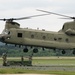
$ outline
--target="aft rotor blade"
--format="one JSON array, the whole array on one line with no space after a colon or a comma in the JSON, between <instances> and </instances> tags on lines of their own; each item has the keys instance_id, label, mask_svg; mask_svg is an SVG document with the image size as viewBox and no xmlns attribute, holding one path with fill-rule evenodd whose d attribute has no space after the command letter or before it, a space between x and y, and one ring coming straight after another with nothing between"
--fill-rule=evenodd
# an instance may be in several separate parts
<instances>
[{"instance_id":1,"label":"aft rotor blade","mask_svg":"<svg viewBox=\"0 0 75 75\"><path fill-rule=\"evenodd\" d=\"M61 19L73 19L71 18L58 18Z\"/></svg>"},{"instance_id":2,"label":"aft rotor blade","mask_svg":"<svg viewBox=\"0 0 75 75\"><path fill-rule=\"evenodd\" d=\"M73 17L68 16L60 14L47 11L43 10L41 10L37 9L37 11L45 12L48 13L57 15L70 18L73 19Z\"/></svg>"}]
</instances>

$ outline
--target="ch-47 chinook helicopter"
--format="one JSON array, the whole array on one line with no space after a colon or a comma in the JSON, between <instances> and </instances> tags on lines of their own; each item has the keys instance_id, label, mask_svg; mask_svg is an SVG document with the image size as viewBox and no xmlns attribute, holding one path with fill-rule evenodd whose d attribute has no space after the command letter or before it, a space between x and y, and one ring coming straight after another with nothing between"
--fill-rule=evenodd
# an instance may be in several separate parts
<instances>
[{"instance_id":1,"label":"ch-47 chinook helicopter","mask_svg":"<svg viewBox=\"0 0 75 75\"><path fill-rule=\"evenodd\" d=\"M63 25L62 29L57 32L47 31L43 30L39 30L24 28L20 28L20 24L16 22L12 21L15 20L17 20L28 19L32 17L40 16L42 15L34 15L34 16L19 18L4 19L0 19L1 20L6 21L5 28L2 33L1 35L0 33L0 41L7 44L15 44L15 46L17 45L21 46L22 45L26 47L24 49L23 50L24 52L28 52L28 48L27 47L30 46L31 46L31 49L33 46L33 52L36 53L38 52L38 47L42 47L43 49L46 48L55 49L53 50L58 49L63 51L61 51L63 55L64 53L65 55L65 50L73 50L73 54L75 54L75 21L63 23L65 24ZM49 13L46 15L53 14L61 16L65 16L63 17L73 19L75 20L75 17L72 17L59 14L55 13L42 10L37 10L40 11L44 12Z\"/></svg>"}]
</instances>

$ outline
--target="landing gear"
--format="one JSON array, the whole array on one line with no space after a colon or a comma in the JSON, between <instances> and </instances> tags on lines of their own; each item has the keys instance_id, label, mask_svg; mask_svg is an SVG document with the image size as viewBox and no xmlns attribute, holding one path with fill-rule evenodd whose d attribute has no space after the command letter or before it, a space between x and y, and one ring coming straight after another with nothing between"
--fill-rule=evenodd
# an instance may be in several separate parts
<instances>
[{"instance_id":1,"label":"landing gear","mask_svg":"<svg viewBox=\"0 0 75 75\"><path fill-rule=\"evenodd\" d=\"M75 50L73 50L73 54L75 55Z\"/></svg>"},{"instance_id":2,"label":"landing gear","mask_svg":"<svg viewBox=\"0 0 75 75\"><path fill-rule=\"evenodd\" d=\"M28 48L26 46L23 50L23 52L27 53L28 52ZM33 53L37 53L38 51L37 47L36 49L35 47L33 50Z\"/></svg>"},{"instance_id":3,"label":"landing gear","mask_svg":"<svg viewBox=\"0 0 75 75\"><path fill-rule=\"evenodd\" d=\"M37 47L36 49L35 47L33 50L33 53L37 53L38 51Z\"/></svg>"},{"instance_id":4,"label":"landing gear","mask_svg":"<svg viewBox=\"0 0 75 75\"><path fill-rule=\"evenodd\" d=\"M24 52L28 53L26 52L28 52L28 48L24 48L23 51Z\"/></svg>"},{"instance_id":5,"label":"landing gear","mask_svg":"<svg viewBox=\"0 0 75 75\"><path fill-rule=\"evenodd\" d=\"M65 54L67 52L64 50L62 50L62 54Z\"/></svg>"}]
</instances>

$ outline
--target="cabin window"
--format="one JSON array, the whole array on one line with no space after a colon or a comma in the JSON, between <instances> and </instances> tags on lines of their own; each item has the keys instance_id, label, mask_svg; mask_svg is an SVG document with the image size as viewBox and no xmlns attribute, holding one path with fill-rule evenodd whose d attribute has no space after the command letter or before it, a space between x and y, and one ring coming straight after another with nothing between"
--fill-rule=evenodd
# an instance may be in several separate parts
<instances>
[{"instance_id":1,"label":"cabin window","mask_svg":"<svg viewBox=\"0 0 75 75\"><path fill-rule=\"evenodd\" d=\"M22 33L18 33L17 36L18 37L22 38L20 37L22 37Z\"/></svg>"},{"instance_id":2,"label":"cabin window","mask_svg":"<svg viewBox=\"0 0 75 75\"><path fill-rule=\"evenodd\" d=\"M68 42L69 42L69 39L67 37L65 41Z\"/></svg>"},{"instance_id":3,"label":"cabin window","mask_svg":"<svg viewBox=\"0 0 75 75\"><path fill-rule=\"evenodd\" d=\"M54 38L55 41L58 39Z\"/></svg>"},{"instance_id":4,"label":"cabin window","mask_svg":"<svg viewBox=\"0 0 75 75\"><path fill-rule=\"evenodd\" d=\"M31 38L34 38L34 35L32 33Z\"/></svg>"},{"instance_id":5,"label":"cabin window","mask_svg":"<svg viewBox=\"0 0 75 75\"><path fill-rule=\"evenodd\" d=\"M75 34L71 34L71 36L75 36Z\"/></svg>"},{"instance_id":6,"label":"cabin window","mask_svg":"<svg viewBox=\"0 0 75 75\"><path fill-rule=\"evenodd\" d=\"M62 38L58 38L58 40L62 40Z\"/></svg>"},{"instance_id":7,"label":"cabin window","mask_svg":"<svg viewBox=\"0 0 75 75\"><path fill-rule=\"evenodd\" d=\"M43 36L43 39L46 39L46 36Z\"/></svg>"}]
</instances>

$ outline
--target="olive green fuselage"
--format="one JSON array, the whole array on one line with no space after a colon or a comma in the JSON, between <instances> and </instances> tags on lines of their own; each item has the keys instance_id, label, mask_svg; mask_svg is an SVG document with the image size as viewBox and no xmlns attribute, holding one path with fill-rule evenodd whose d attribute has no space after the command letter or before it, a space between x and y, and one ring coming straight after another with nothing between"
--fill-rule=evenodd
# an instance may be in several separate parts
<instances>
[{"instance_id":1,"label":"olive green fuselage","mask_svg":"<svg viewBox=\"0 0 75 75\"><path fill-rule=\"evenodd\" d=\"M68 22L64 23L64 24L61 30L57 32L54 32L42 30L36 29L38 30L25 28L20 28L20 24L19 24L15 22L13 22L7 21L5 27L4 32L3 30L4 39L2 36L1 41L2 41L6 43L18 45L31 46L42 47L47 48L45 47L56 49L75 49L75 21L71 22ZM7 36L5 35L7 32ZM8 37L9 36L11 37Z\"/></svg>"},{"instance_id":2,"label":"olive green fuselage","mask_svg":"<svg viewBox=\"0 0 75 75\"><path fill-rule=\"evenodd\" d=\"M24 45L30 46L34 46L39 47L37 46L43 47L47 47L52 48L56 49L54 48L61 49L74 49L75 47L75 36L70 36L62 32L53 32L41 30L28 29L24 28L26 29L18 29L12 28L8 31L10 31L10 35L9 33L10 37L9 39L5 39L5 42L13 44Z\"/></svg>"}]
</instances>

